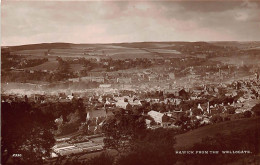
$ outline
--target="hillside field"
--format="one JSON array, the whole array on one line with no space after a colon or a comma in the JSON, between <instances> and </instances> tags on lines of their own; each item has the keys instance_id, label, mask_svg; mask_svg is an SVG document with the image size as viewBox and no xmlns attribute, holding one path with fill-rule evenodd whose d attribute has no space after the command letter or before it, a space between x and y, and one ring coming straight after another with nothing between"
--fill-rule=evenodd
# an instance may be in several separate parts
<instances>
[{"instance_id":1,"label":"hillside field","mask_svg":"<svg viewBox=\"0 0 260 165\"><path fill-rule=\"evenodd\" d=\"M176 138L176 143L175 148L178 149L182 149L189 148L193 146L193 144L201 142L202 138L204 138L208 136L213 136L218 133L229 134L232 132L241 132L244 130L251 129L257 127L259 131L260 129L260 117L256 117L258 118L249 118L241 119L230 121L223 122L218 124L210 125L205 126L194 130L192 130L186 133L177 135Z\"/></svg>"}]
</instances>

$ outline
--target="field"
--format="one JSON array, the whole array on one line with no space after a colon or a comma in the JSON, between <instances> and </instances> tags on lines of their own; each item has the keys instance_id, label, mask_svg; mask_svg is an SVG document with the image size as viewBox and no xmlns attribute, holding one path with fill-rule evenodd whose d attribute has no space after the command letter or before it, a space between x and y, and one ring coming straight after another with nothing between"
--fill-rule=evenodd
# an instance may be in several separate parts
<instances>
[{"instance_id":1,"label":"field","mask_svg":"<svg viewBox=\"0 0 260 165\"><path fill-rule=\"evenodd\" d=\"M162 53L176 54L181 54L181 53L175 50L171 49L147 49L149 52Z\"/></svg>"},{"instance_id":2,"label":"field","mask_svg":"<svg viewBox=\"0 0 260 165\"><path fill-rule=\"evenodd\" d=\"M36 56L40 56L44 57L45 54L43 54L49 50L47 49L36 49L34 50L23 50L13 51L12 54L23 55L27 55L25 56L31 55Z\"/></svg>"},{"instance_id":3,"label":"field","mask_svg":"<svg viewBox=\"0 0 260 165\"><path fill-rule=\"evenodd\" d=\"M36 71L45 70L52 71L57 69L58 67L58 61L48 61L40 65L33 67L26 68L26 70L32 70Z\"/></svg>"},{"instance_id":4,"label":"field","mask_svg":"<svg viewBox=\"0 0 260 165\"><path fill-rule=\"evenodd\" d=\"M218 133L229 134L232 132L230 131L236 132L240 132L247 129L253 128L257 126L260 130L260 119L258 116L258 118L238 119L238 120L223 122L218 124L210 125L199 128L195 130L190 131L186 133L182 134L176 136L176 143L175 148L178 149L183 149L191 147L196 143L201 142L201 139L208 136L213 136ZM258 122L258 127L257 125Z\"/></svg>"},{"instance_id":5,"label":"field","mask_svg":"<svg viewBox=\"0 0 260 165\"><path fill-rule=\"evenodd\" d=\"M84 69L83 65L81 64L70 64L70 69L69 70L73 72L78 71L80 71Z\"/></svg>"},{"instance_id":6,"label":"field","mask_svg":"<svg viewBox=\"0 0 260 165\"><path fill-rule=\"evenodd\" d=\"M260 56L257 56L253 57L251 56L245 55L243 56L237 56L221 57L215 57L210 59L213 61L218 61L226 64L237 65L237 64L240 65L257 64L260 64Z\"/></svg>"},{"instance_id":7,"label":"field","mask_svg":"<svg viewBox=\"0 0 260 165\"><path fill-rule=\"evenodd\" d=\"M155 58L163 56L170 56L182 58L182 54L174 49L175 44L166 42L144 43L132 43L110 44L76 44L62 43L44 44L24 45L20 46L10 47L11 54L15 54L25 56L32 58L32 57L51 58L59 56L66 58L70 57L73 58L78 57L93 58L97 57L104 58L111 57L115 59L138 58ZM48 56L47 54L48 51Z\"/></svg>"},{"instance_id":8,"label":"field","mask_svg":"<svg viewBox=\"0 0 260 165\"><path fill-rule=\"evenodd\" d=\"M53 71L58 68L57 57L61 57L65 60L75 60L76 58L97 59L105 59L109 58L116 59L127 59L144 58L153 59L160 58L158 59L173 58L184 58L189 57L204 58L209 57L202 50L218 51L218 55L209 58L208 62L216 62L216 61L228 64L239 65L260 64L260 55L256 50L260 51L260 42L136 42L134 43L121 43L99 44L82 44L60 43L47 43L17 46L9 47L11 54L21 55L22 58L27 59L37 59L48 58L48 61L38 66L27 68L25 70L36 70L34 71L42 70ZM237 55L236 52L228 56L223 56L221 50L224 52L224 48L226 46L240 49L246 52L242 55ZM70 70L75 71L83 69L82 65L74 65L70 65ZM197 47L199 49L196 53ZM183 51L188 50L190 51Z\"/></svg>"},{"instance_id":9,"label":"field","mask_svg":"<svg viewBox=\"0 0 260 165\"><path fill-rule=\"evenodd\" d=\"M181 58L186 57L192 55L189 53L183 53L177 50L191 50L191 52L195 50L199 47L205 50L210 50L214 51L218 50L222 50L226 47L230 47L239 49L245 51L244 56L237 58L236 54L233 55L233 57L221 57L221 52L219 56L222 58L216 58L212 60L227 62L226 63L234 64L241 63L244 59L244 63L252 63L256 61L248 61L248 53L259 55L260 42L135 42L133 43L121 43L99 44L82 44L60 43L47 43L27 45L15 46L9 48L12 54L16 54L26 56L35 56L40 57L51 58L59 56L65 58L73 58L77 57L92 58L106 58L111 57L115 59L138 58L159 58L166 57ZM200 59L200 54L193 55ZM251 60L257 57L250 57ZM205 57L202 52L201 56ZM46 55L48 51L49 55Z\"/></svg>"},{"instance_id":10,"label":"field","mask_svg":"<svg viewBox=\"0 0 260 165\"><path fill-rule=\"evenodd\" d=\"M249 42L251 41L246 42L248 41L243 42L229 41L230 42L221 41L217 42L208 42L211 43L217 46L226 46L233 47L237 47L241 49L243 49L254 48L259 47L260 43L259 41Z\"/></svg>"}]
</instances>

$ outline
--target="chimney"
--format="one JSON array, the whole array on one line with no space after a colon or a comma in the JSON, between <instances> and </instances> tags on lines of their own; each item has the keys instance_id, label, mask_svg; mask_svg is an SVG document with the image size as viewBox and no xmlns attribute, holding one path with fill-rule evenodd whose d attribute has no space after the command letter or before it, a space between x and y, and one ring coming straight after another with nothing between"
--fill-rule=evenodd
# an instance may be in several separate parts
<instances>
[{"instance_id":1,"label":"chimney","mask_svg":"<svg viewBox=\"0 0 260 165\"><path fill-rule=\"evenodd\" d=\"M209 101L207 104L207 110L208 114L210 114L210 110Z\"/></svg>"}]
</instances>

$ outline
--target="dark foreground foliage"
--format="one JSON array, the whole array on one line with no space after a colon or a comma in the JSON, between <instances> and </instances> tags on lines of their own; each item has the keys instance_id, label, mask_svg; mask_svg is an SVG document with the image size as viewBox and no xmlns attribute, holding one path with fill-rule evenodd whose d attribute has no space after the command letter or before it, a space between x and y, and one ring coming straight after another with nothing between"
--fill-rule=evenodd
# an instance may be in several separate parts
<instances>
[{"instance_id":1,"label":"dark foreground foliage","mask_svg":"<svg viewBox=\"0 0 260 165\"><path fill-rule=\"evenodd\" d=\"M43 158L47 158L50 156L51 148L55 142L53 131L55 128L54 119L51 115L42 113L39 109L34 108L29 104L25 102L15 102L11 103L1 103L1 119L2 123L1 132L1 158L2 164L10 163L15 164L43 164Z\"/></svg>"}]
</instances>

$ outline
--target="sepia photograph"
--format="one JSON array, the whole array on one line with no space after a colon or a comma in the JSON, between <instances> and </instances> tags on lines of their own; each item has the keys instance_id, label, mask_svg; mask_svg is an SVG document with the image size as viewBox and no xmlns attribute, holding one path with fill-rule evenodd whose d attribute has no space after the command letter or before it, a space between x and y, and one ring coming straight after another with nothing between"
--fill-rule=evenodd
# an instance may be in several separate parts
<instances>
[{"instance_id":1,"label":"sepia photograph","mask_svg":"<svg viewBox=\"0 0 260 165\"><path fill-rule=\"evenodd\" d=\"M1 0L1 157L0 164L5 165L260 165L260 0L178 0L168 1L146 0L113 0Z\"/></svg>"}]
</instances>

